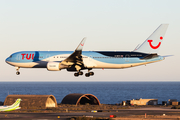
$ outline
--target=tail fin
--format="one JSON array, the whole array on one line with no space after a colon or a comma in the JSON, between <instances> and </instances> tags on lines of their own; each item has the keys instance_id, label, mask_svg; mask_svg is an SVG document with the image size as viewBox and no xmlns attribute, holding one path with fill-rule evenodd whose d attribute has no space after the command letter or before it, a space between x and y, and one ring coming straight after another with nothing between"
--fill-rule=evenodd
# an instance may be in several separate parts
<instances>
[{"instance_id":1,"label":"tail fin","mask_svg":"<svg viewBox=\"0 0 180 120\"><path fill-rule=\"evenodd\" d=\"M162 24L146 39L137 49L133 50L136 52L140 52L153 54L154 53L158 53L159 49L164 38L164 36L166 32L168 25L169 24Z\"/></svg>"},{"instance_id":2,"label":"tail fin","mask_svg":"<svg viewBox=\"0 0 180 120\"><path fill-rule=\"evenodd\" d=\"M18 108L20 104L21 100L22 99L17 99L15 103L8 107L13 107Z\"/></svg>"}]
</instances>

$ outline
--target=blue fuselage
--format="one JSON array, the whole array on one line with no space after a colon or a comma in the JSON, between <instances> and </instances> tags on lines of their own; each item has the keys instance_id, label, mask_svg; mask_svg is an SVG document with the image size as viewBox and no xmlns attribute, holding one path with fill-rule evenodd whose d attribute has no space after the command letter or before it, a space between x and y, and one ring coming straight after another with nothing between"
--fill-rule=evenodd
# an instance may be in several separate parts
<instances>
[{"instance_id":1,"label":"blue fuselage","mask_svg":"<svg viewBox=\"0 0 180 120\"><path fill-rule=\"evenodd\" d=\"M153 57L149 59L143 59L147 56L151 54L149 54L137 52L116 51L82 51L82 58L86 67L87 66L94 68L123 68L136 66L144 64L146 64L163 60L163 57L159 56ZM22 51L20 52L16 52L6 59L6 62L12 65L17 67L38 68L45 68L47 67L47 63L51 61L60 62L64 60L75 51ZM95 64L93 65L87 65L89 64Z\"/></svg>"}]
</instances>

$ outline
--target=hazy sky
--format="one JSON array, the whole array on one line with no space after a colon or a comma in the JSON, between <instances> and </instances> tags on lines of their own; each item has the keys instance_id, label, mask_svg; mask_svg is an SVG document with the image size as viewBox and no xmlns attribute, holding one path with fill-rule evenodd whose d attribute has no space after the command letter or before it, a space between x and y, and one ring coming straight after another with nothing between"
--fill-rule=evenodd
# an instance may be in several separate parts
<instances>
[{"instance_id":1,"label":"hazy sky","mask_svg":"<svg viewBox=\"0 0 180 120\"><path fill-rule=\"evenodd\" d=\"M0 63L0 81L180 81L179 63L180 59L179 51L180 39L180 0L28 0L0 0L0 48L1 52ZM88 37L83 50L125 50L132 51L140 43L142 43L161 23L168 23L169 25L163 43L159 52L160 55L175 55L172 57L168 57L163 61L138 67L123 69L107 69L103 70L99 69L94 69L95 75L92 77L86 78L84 75L76 78L74 76L74 72L68 72L65 70L53 72L46 69L38 69L24 68L20 69L21 75L17 77L15 68L5 63L5 59L13 53L19 51L49 50L53 51L55 50L59 51L64 50L74 51L77 46L84 37ZM88 71L85 69L84 73Z\"/></svg>"}]
</instances>

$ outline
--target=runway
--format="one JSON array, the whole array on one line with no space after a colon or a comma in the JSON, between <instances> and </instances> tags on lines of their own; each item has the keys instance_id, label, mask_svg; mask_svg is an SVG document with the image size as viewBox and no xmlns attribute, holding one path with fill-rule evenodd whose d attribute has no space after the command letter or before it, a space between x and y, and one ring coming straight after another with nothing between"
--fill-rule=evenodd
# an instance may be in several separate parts
<instances>
[{"instance_id":1,"label":"runway","mask_svg":"<svg viewBox=\"0 0 180 120\"><path fill-rule=\"evenodd\" d=\"M98 113L87 112L73 111L75 112L70 111L67 113L19 113L5 112L1 112L0 115L0 119L3 120L3 119L8 120L44 120L52 120L61 119L65 119L78 116L96 117L104 117L109 118L110 115L116 115L119 119L128 117L127 118L131 117L133 118L140 117L144 117L144 116L146 112L147 117L150 116L165 116L162 118L166 118L166 120L168 115L168 117L173 116L177 116L177 118L180 118L180 109L161 108L159 107L152 107L148 108L149 107L145 108L130 109L112 110L108 112L96 112Z\"/></svg>"}]
</instances>

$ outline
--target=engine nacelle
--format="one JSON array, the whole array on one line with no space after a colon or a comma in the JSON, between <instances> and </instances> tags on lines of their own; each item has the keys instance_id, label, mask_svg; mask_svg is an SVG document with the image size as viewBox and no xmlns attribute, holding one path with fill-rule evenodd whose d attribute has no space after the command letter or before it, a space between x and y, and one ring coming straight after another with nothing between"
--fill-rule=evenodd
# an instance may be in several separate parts
<instances>
[{"instance_id":1,"label":"engine nacelle","mask_svg":"<svg viewBox=\"0 0 180 120\"><path fill-rule=\"evenodd\" d=\"M69 67L66 65L61 64L61 62L48 62L47 65L47 70L52 71L60 71L61 69L65 69Z\"/></svg>"},{"instance_id":2,"label":"engine nacelle","mask_svg":"<svg viewBox=\"0 0 180 120\"><path fill-rule=\"evenodd\" d=\"M48 62L47 65L47 70L52 71L60 71L61 70L60 67L60 62Z\"/></svg>"}]
</instances>

